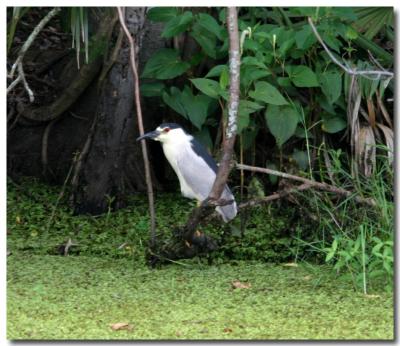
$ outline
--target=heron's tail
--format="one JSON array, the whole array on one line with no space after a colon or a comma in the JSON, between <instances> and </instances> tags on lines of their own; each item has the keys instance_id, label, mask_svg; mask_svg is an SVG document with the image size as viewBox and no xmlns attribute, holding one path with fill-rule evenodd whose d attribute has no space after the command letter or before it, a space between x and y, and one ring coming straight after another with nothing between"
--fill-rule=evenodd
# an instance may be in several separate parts
<instances>
[{"instance_id":1,"label":"heron's tail","mask_svg":"<svg viewBox=\"0 0 400 346\"><path fill-rule=\"evenodd\" d=\"M234 200L233 203L226 205L227 206L216 207L216 211L221 215L224 221L224 222L228 222L237 216L237 206L233 195L229 189L230 188L226 187L223 192L221 197L226 200Z\"/></svg>"}]
</instances>

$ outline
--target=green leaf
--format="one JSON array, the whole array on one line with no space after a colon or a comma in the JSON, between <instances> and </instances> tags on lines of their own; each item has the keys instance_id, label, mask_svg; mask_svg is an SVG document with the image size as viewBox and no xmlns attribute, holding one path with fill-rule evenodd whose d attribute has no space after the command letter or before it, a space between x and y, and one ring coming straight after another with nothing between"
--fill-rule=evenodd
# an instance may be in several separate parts
<instances>
[{"instance_id":1,"label":"green leaf","mask_svg":"<svg viewBox=\"0 0 400 346\"><path fill-rule=\"evenodd\" d=\"M290 65L285 68L288 74L291 81L292 81L295 86L300 87L315 87L319 86L319 84L317 78L315 74L309 67L302 65L296 66Z\"/></svg>"},{"instance_id":2,"label":"green leaf","mask_svg":"<svg viewBox=\"0 0 400 346\"><path fill-rule=\"evenodd\" d=\"M249 65L245 66L247 65L241 67L240 77L242 85L246 88L253 82L254 82L259 79L260 79L272 74L266 69L261 69L258 67Z\"/></svg>"},{"instance_id":3,"label":"green leaf","mask_svg":"<svg viewBox=\"0 0 400 346\"><path fill-rule=\"evenodd\" d=\"M216 58L216 39L215 35L206 30L201 26L197 23L193 26L192 30L191 34L190 34L201 47L205 53L209 56L214 59Z\"/></svg>"},{"instance_id":4,"label":"green leaf","mask_svg":"<svg viewBox=\"0 0 400 346\"><path fill-rule=\"evenodd\" d=\"M306 134L305 130L303 126L304 125L298 125L295 131L295 136L296 136L300 138L314 138L313 134L309 131L307 131L307 137Z\"/></svg>"},{"instance_id":5,"label":"green leaf","mask_svg":"<svg viewBox=\"0 0 400 346\"><path fill-rule=\"evenodd\" d=\"M346 39L351 40L353 40L357 38L358 36L358 32L355 30L350 26L348 26L346 30L345 35Z\"/></svg>"},{"instance_id":6,"label":"green leaf","mask_svg":"<svg viewBox=\"0 0 400 346\"><path fill-rule=\"evenodd\" d=\"M157 22L166 22L174 18L178 15L179 11L176 7L152 7L147 13L147 18L152 21Z\"/></svg>"},{"instance_id":7,"label":"green leaf","mask_svg":"<svg viewBox=\"0 0 400 346\"><path fill-rule=\"evenodd\" d=\"M161 36L165 38L170 38L179 34L185 31L191 25L193 18L192 12L187 11L180 15L179 15L168 21Z\"/></svg>"},{"instance_id":8,"label":"green leaf","mask_svg":"<svg viewBox=\"0 0 400 346\"><path fill-rule=\"evenodd\" d=\"M198 16L199 20L196 22L206 30L215 35L218 39L222 40L222 33L221 35L222 30L222 26L220 26L216 20L211 16L205 13L200 13Z\"/></svg>"},{"instance_id":9,"label":"green leaf","mask_svg":"<svg viewBox=\"0 0 400 346\"><path fill-rule=\"evenodd\" d=\"M326 257L325 261L327 262L331 260L335 254L337 250L338 246L338 243L337 238L335 238L332 243L332 245Z\"/></svg>"},{"instance_id":10,"label":"green leaf","mask_svg":"<svg viewBox=\"0 0 400 346\"><path fill-rule=\"evenodd\" d=\"M221 95L221 91L222 91L220 86L219 83L213 80L205 78L196 78L194 79L190 79L190 81L194 84L196 88L208 96L214 98L218 99Z\"/></svg>"},{"instance_id":11,"label":"green leaf","mask_svg":"<svg viewBox=\"0 0 400 346\"><path fill-rule=\"evenodd\" d=\"M278 50L279 56L283 58L286 57L286 54L290 48L294 45L295 41L294 37L289 39L284 41L280 46Z\"/></svg>"},{"instance_id":12,"label":"green leaf","mask_svg":"<svg viewBox=\"0 0 400 346\"><path fill-rule=\"evenodd\" d=\"M346 128L347 124L347 123L342 117L336 116L330 116L326 117L323 117L322 130L329 133L336 133Z\"/></svg>"},{"instance_id":13,"label":"green leaf","mask_svg":"<svg viewBox=\"0 0 400 346\"><path fill-rule=\"evenodd\" d=\"M255 112L265 107L263 107L263 106L255 102L254 102L247 100L240 100L239 105L237 127L238 125L237 133L240 134L244 129L248 127L250 120L250 114Z\"/></svg>"},{"instance_id":14,"label":"green leaf","mask_svg":"<svg viewBox=\"0 0 400 346\"><path fill-rule=\"evenodd\" d=\"M284 87L288 87L292 86L290 79L291 78L285 77L279 77L277 78L277 82L280 86Z\"/></svg>"},{"instance_id":15,"label":"green leaf","mask_svg":"<svg viewBox=\"0 0 400 346\"><path fill-rule=\"evenodd\" d=\"M180 59L179 52L173 49L169 49L165 48L160 50L151 56L147 62L145 66L141 78L171 79L176 77L182 74L188 70L191 64L184 62Z\"/></svg>"},{"instance_id":16,"label":"green leaf","mask_svg":"<svg viewBox=\"0 0 400 346\"><path fill-rule=\"evenodd\" d=\"M265 113L265 117L268 127L270 131L274 137L279 147L281 147L295 132L298 122L299 116L296 110L291 106L283 106L269 105Z\"/></svg>"},{"instance_id":17,"label":"green leaf","mask_svg":"<svg viewBox=\"0 0 400 346\"><path fill-rule=\"evenodd\" d=\"M337 101L340 96L342 92L342 81L340 72L336 70L330 70L332 71L327 71L319 75L319 80L321 87L322 91L326 96L329 103L332 104Z\"/></svg>"},{"instance_id":18,"label":"green leaf","mask_svg":"<svg viewBox=\"0 0 400 346\"><path fill-rule=\"evenodd\" d=\"M278 182L278 177L276 175L268 174L267 175L268 177L270 182L272 185L276 185ZM278 168L276 164L274 163L267 163L266 166L266 168L273 170L278 170Z\"/></svg>"},{"instance_id":19,"label":"green leaf","mask_svg":"<svg viewBox=\"0 0 400 346\"><path fill-rule=\"evenodd\" d=\"M150 97L161 96L165 86L164 83L160 82L150 82L148 83L142 83L140 87L140 91L142 96L146 97Z\"/></svg>"},{"instance_id":20,"label":"green leaf","mask_svg":"<svg viewBox=\"0 0 400 346\"><path fill-rule=\"evenodd\" d=\"M194 134L194 137L210 151L208 152L211 152L213 148L213 144L211 136L208 128L207 127L203 127L201 130Z\"/></svg>"},{"instance_id":21,"label":"green leaf","mask_svg":"<svg viewBox=\"0 0 400 346\"><path fill-rule=\"evenodd\" d=\"M306 171L307 168L309 164L308 155L306 151L302 151L298 150L295 149L292 155L293 158L296 162L298 166L301 170Z\"/></svg>"},{"instance_id":22,"label":"green leaf","mask_svg":"<svg viewBox=\"0 0 400 346\"><path fill-rule=\"evenodd\" d=\"M179 89L175 87L171 87L169 95L165 90L162 94L163 101L170 107L185 118L187 119L187 113L185 108L182 102L182 94Z\"/></svg>"},{"instance_id":23,"label":"green leaf","mask_svg":"<svg viewBox=\"0 0 400 346\"><path fill-rule=\"evenodd\" d=\"M191 98L186 98L184 101L184 106L186 110L188 118L189 118L190 122L194 125L200 130L202 126L205 122L208 115L208 110L210 103L212 99L205 95L197 95L195 96L191 95Z\"/></svg>"},{"instance_id":24,"label":"green leaf","mask_svg":"<svg viewBox=\"0 0 400 346\"><path fill-rule=\"evenodd\" d=\"M249 56L242 58L241 65L243 66L247 65L248 66L256 66L265 69L267 69L267 66L259 59L255 57Z\"/></svg>"},{"instance_id":25,"label":"green leaf","mask_svg":"<svg viewBox=\"0 0 400 346\"><path fill-rule=\"evenodd\" d=\"M221 89L225 90L227 87L229 83L229 73L227 68L225 69L223 69L220 76L219 82Z\"/></svg>"},{"instance_id":26,"label":"green leaf","mask_svg":"<svg viewBox=\"0 0 400 346\"><path fill-rule=\"evenodd\" d=\"M340 48L342 45L340 41L333 35L329 33L326 32L321 34L323 41L332 49L338 53L340 53Z\"/></svg>"},{"instance_id":27,"label":"green leaf","mask_svg":"<svg viewBox=\"0 0 400 346\"><path fill-rule=\"evenodd\" d=\"M228 66L226 65L218 65L211 68L211 69L207 74L205 77L219 77L224 70L227 71L228 71Z\"/></svg>"},{"instance_id":28,"label":"green leaf","mask_svg":"<svg viewBox=\"0 0 400 346\"><path fill-rule=\"evenodd\" d=\"M260 82L255 83L255 90L249 92L249 96L256 100L275 105L283 105L288 104L288 103L278 90L272 85L267 82L263 81L258 81Z\"/></svg>"},{"instance_id":29,"label":"green leaf","mask_svg":"<svg viewBox=\"0 0 400 346\"><path fill-rule=\"evenodd\" d=\"M301 30L296 32L295 35L295 39L297 48L304 50L306 50L310 48L317 40L314 34L313 35L312 28L307 24L303 26Z\"/></svg>"}]
</instances>

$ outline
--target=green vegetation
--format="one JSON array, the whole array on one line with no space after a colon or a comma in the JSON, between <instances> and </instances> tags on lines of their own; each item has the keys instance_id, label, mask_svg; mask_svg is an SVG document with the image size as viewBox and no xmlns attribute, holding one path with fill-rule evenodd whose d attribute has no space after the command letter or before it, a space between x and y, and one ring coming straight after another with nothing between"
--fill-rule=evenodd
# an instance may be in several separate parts
<instances>
[{"instance_id":1,"label":"green vegetation","mask_svg":"<svg viewBox=\"0 0 400 346\"><path fill-rule=\"evenodd\" d=\"M238 119L238 131L241 149L251 157L258 132L274 136L277 148L289 153L304 150L305 145L304 124L316 137L316 146L329 141L330 136L343 133L355 126L353 116L358 117L358 109L352 117L348 113L349 92L362 93L362 107L368 108L368 117L365 126L375 128L375 115L385 94L391 95L393 87L390 78L358 77L351 84L351 77L335 64L317 40L307 19L312 18L324 42L344 65L361 70L374 70L382 68L368 57L368 51L374 54L379 62L389 69L393 63L393 56L376 44L372 39L378 39L383 43L392 40L383 33L393 29L393 8L292 7L288 8L241 8L239 12L239 27L241 38L240 104ZM185 45L160 50L149 58L142 74L142 95L155 98L170 108L178 117L187 119L200 141L211 149L220 144L212 141L213 133L221 129L220 123L226 116L225 105L228 98L229 81L228 64L223 62L228 61L228 37L225 20L225 8L214 8L201 13L181 8L156 7L149 10L148 17L152 21L165 23L162 37L179 39L180 35L187 35L197 41L198 49L188 62L181 59L185 54ZM393 149L393 144L384 133L393 133L393 127L382 119L376 120L381 124L373 135L376 141ZM169 81L177 77L184 77L187 82L178 88ZM352 140L363 143L363 139L352 132ZM371 21L377 24L371 27ZM334 149L338 146L330 143ZM322 134L328 138L322 139Z\"/></svg>"},{"instance_id":2,"label":"green vegetation","mask_svg":"<svg viewBox=\"0 0 400 346\"><path fill-rule=\"evenodd\" d=\"M239 221L230 228L223 229L210 225L204 230L225 241L213 256L215 262L210 266L200 259L187 260L152 270L144 264L144 253L148 237L147 205L145 196L132 196L128 208L97 217L87 216L72 216L65 203L61 203L54 215L54 222L48 223L60 188L46 186L28 178L18 188L10 182L8 188L8 278L8 338L15 339L301 339L393 339L393 298L390 290L383 290L386 282L368 275L368 294L363 294L358 282L354 284L352 278L333 270L330 265L318 265L332 249L324 249L322 242L306 242L317 234L317 230L300 223L298 215L279 212L279 206L273 204L252 210L243 237L240 236ZM175 224L184 220L190 209L186 200L174 194L157 195L157 207L160 236L165 238ZM70 247L68 256L62 256L63 249L59 247L69 240L76 245ZM112 330L110 324L129 323L126 330ZM344 244L341 239L332 258L340 257ZM240 281L245 288L232 289L233 281ZM353 256L357 264L360 257L360 247ZM371 251L383 254L385 245ZM327 242L331 235L325 231ZM348 265L353 266L352 261L345 261Z\"/></svg>"},{"instance_id":3,"label":"green vegetation","mask_svg":"<svg viewBox=\"0 0 400 346\"><path fill-rule=\"evenodd\" d=\"M280 7L274 8L242 8L238 11L241 48L240 99L235 160L254 166L267 167L301 176L352 192L348 197L309 189L245 211L227 225L211 222L201 226L201 230L215 239L220 247L208 256L213 265L206 265L203 258L178 261L153 270L146 266L145 255L149 238L148 198L140 194L126 197L126 208L113 212L114 195L108 196L108 212L101 216L73 215L68 191L59 199L60 187L45 185L34 179L23 178L17 183L8 180L7 210L8 284L8 338L16 339L393 339L394 216L393 127L393 82L389 71L393 66L393 8ZM141 75L141 94L163 108L163 119L181 123L217 157L224 135L229 85L228 42L224 8L199 8L153 7L146 13L149 20L165 24L161 37L171 40L171 44L149 56ZM112 34L106 42L91 35L90 18L98 10L77 7L60 10L60 18L65 30L72 32L72 44L79 62L91 65L91 57L115 47ZM158 242L168 242L175 227L184 223L194 204L176 193L161 193L156 196ZM229 184L240 202L294 186L276 176L240 175L234 171ZM351 76L334 63L313 33L308 18L312 20L330 52L350 70L386 70L387 76ZM9 14L7 51L11 53L21 18L31 13L31 8L14 8ZM376 206L360 204L355 197L374 199ZM117 323L125 323L121 330L111 329Z\"/></svg>"},{"instance_id":4,"label":"green vegetation","mask_svg":"<svg viewBox=\"0 0 400 346\"><path fill-rule=\"evenodd\" d=\"M161 269L151 270L129 259L116 259L80 256L59 257L47 255L42 256L19 253L8 257L8 338L13 339L310 339L393 339L393 297L389 294L383 293L368 296L352 291L351 284L335 279L326 268L304 266L294 267L255 263L244 263L207 266L188 261L185 266L173 265ZM128 323L131 330L112 330L110 326L116 323ZM237 280L252 287L233 289L232 282Z\"/></svg>"}]
</instances>

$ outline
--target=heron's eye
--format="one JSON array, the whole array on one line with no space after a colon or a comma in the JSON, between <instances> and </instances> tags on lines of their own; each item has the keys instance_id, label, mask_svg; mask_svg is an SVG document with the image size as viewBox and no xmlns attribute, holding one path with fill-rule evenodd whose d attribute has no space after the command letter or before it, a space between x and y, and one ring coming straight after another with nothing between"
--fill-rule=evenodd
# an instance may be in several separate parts
<instances>
[{"instance_id":1,"label":"heron's eye","mask_svg":"<svg viewBox=\"0 0 400 346\"><path fill-rule=\"evenodd\" d=\"M164 133L168 133L170 130L170 128L166 127L168 128L164 128L163 131Z\"/></svg>"}]
</instances>

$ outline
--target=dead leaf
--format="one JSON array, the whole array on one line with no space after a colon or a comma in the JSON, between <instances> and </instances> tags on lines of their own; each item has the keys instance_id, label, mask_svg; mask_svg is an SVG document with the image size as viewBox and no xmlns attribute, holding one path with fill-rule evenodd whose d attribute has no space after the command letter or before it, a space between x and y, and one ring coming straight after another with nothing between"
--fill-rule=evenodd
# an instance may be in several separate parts
<instances>
[{"instance_id":1,"label":"dead leaf","mask_svg":"<svg viewBox=\"0 0 400 346\"><path fill-rule=\"evenodd\" d=\"M175 337L181 337L182 335L183 334L179 331L176 331L175 335L177 336Z\"/></svg>"},{"instance_id":2,"label":"dead leaf","mask_svg":"<svg viewBox=\"0 0 400 346\"><path fill-rule=\"evenodd\" d=\"M381 297L380 295L370 294L365 294L364 296L369 299L381 298Z\"/></svg>"},{"instance_id":3,"label":"dead leaf","mask_svg":"<svg viewBox=\"0 0 400 346\"><path fill-rule=\"evenodd\" d=\"M230 333L234 331L230 328L228 327L227 327L225 328L224 328L223 332L226 333Z\"/></svg>"},{"instance_id":4,"label":"dead leaf","mask_svg":"<svg viewBox=\"0 0 400 346\"><path fill-rule=\"evenodd\" d=\"M308 281L309 280L313 277L310 275L306 275L308 276L304 276L303 279Z\"/></svg>"},{"instance_id":5,"label":"dead leaf","mask_svg":"<svg viewBox=\"0 0 400 346\"><path fill-rule=\"evenodd\" d=\"M133 325L129 325L131 324L124 322L120 322L118 323L110 324L110 326L114 331L123 330L131 330L133 329Z\"/></svg>"},{"instance_id":6,"label":"dead leaf","mask_svg":"<svg viewBox=\"0 0 400 346\"><path fill-rule=\"evenodd\" d=\"M245 283L238 281L240 280L236 280L231 283L233 288L233 289L237 289L239 288L243 289L247 289L251 288L251 284L249 283Z\"/></svg>"},{"instance_id":7,"label":"dead leaf","mask_svg":"<svg viewBox=\"0 0 400 346\"><path fill-rule=\"evenodd\" d=\"M286 263L282 264L282 266L289 267L298 267L298 264L294 262L290 262L292 263Z\"/></svg>"}]
</instances>

